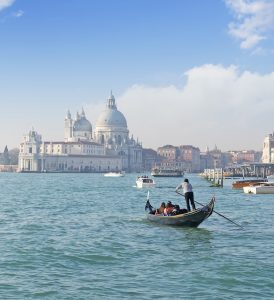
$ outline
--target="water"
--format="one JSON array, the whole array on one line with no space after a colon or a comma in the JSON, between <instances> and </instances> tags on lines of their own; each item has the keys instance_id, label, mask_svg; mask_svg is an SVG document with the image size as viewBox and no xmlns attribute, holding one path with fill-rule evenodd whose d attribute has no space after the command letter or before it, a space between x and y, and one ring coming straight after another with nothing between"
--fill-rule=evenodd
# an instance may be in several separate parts
<instances>
[{"instance_id":1,"label":"water","mask_svg":"<svg viewBox=\"0 0 274 300\"><path fill-rule=\"evenodd\" d=\"M224 188L211 188L208 183L197 175L187 175L194 188L196 201L207 203L214 193L217 200L215 209L244 226L245 230L240 229L215 213L198 228L177 228L152 224L145 220L144 209L147 194L146 190L134 188L136 174L128 174L124 177L116 178L107 178L100 174L22 174L0 173L1 196L0 201L0 299L248 299L274 299L274 266L273 245L274 195L248 195L236 190L232 190L226 180ZM156 178L157 188L151 189L150 196L152 204L159 205L162 201L183 202L182 198L173 191L182 179L178 178Z\"/></svg>"}]
</instances>

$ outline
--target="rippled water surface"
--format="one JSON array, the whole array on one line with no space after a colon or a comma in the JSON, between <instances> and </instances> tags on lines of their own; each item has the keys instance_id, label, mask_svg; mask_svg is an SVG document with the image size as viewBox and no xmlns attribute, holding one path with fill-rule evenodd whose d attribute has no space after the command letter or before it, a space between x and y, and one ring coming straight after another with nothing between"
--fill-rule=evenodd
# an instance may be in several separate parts
<instances>
[{"instance_id":1,"label":"rippled water surface","mask_svg":"<svg viewBox=\"0 0 274 300\"><path fill-rule=\"evenodd\" d=\"M1 196L0 201L0 299L192 299L274 299L274 195L247 195L242 192L230 189L230 182L226 181L223 189L210 187L208 182L196 175L187 175L193 185L197 202L207 203L214 193L217 200L215 210L244 226L245 230L240 229L220 216L214 214L196 229L154 225L145 220L144 210L147 194L146 190L135 188L136 174L127 174L122 178L108 178L100 174L22 174L0 173ZM174 190L181 180L177 178L160 178L156 180L157 187L151 190L150 195L151 202L156 206L162 201L184 203L182 197L177 195Z\"/></svg>"}]
</instances>

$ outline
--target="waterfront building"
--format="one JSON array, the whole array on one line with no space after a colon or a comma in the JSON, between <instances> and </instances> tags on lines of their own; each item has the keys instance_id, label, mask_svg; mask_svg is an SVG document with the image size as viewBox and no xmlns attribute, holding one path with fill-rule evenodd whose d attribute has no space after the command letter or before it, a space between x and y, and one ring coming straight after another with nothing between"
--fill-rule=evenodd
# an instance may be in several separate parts
<instances>
[{"instance_id":1,"label":"waterfront building","mask_svg":"<svg viewBox=\"0 0 274 300\"><path fill-rule=\"evenodd\" d=\"M73 119L69 110L65 119L64 141L43 141L41 136L36 131L32 130L24 136L24 139L20 146L18 170L24 172L95 172L118 171L123 170L129 172L142 170L142 145L132 137L130 139L126 120L123 114L117 108L114 96L111 94L107 101L106 109L100 115L97 121L93 137L92 125L86 118L84 110Z\"/></svg>"},{"instance_id":2,"label":"waterfront building","mask_svg":"<svg viewBox=\"0 0 274 300\"><path fill-rule=\"evenodd\" d=\"M176 160L179 156L179 151L178 147L176 147L172 145L164 145L166 146L159 147L157 150L158 155L162 156L163 157L168 160Z\"/></svg>"},{"instance_id":3,"label":"waterfront building","mask_svg":"<svg viewBox=\"0 0 274 300\"><path fill-rule=\"evenodd\" d=\"M215 146L213 150L209 150L209 149L207 146L205 152L201 152L200 157L200 168L202 172L205 169L210 169L223 168L226 166L228 157L219 149L218 149L216 145Z\"/></svg>"},{"instance_id":4,"label":"waterfront building","mask_svg":"<svg viewBox=\"0 0 274 300\"><path fill-rule=\"evenodd\" d=\"M200 149L191 145L182 145L180 146L179 147L180 156L180 160L191 163L190 164L189 171L192 172L199 172L200 170Z\"/></svg>"},{"instance_id":5,"label":"waterfront building","mask_svg":"<svg viewBox=\"0 0 274 300\"><path fill-rule=\"evenodd\" d=\"M255 162L260 162L261 161L262 153L261 151L249 150L244 150L240 151L230 151L226 152L226 153L231 155L231 163L234 164L239 164Z\"/></svg>"},{"instance_id":6,"label":"waterfront building","mask_svg":"<svg viewBox=\"0 0 274 300\"><path fill-rule=\"evenodd\" d=\"M166 145L158 148L157 151L158 155L162 158L161 162L158 162L158 167L165 168L177 169L182 170L189 172L200 172L200 152L199 148L194 147L190 145L182 145L178 147L171 145Z\"/></svg>"},{"instance_id":7,"label":"waterfront building","mask_svg":"<svg viewBox=\"0 0 274 300\"><path fill-rule=\"evenodd\" d=\"M158 152L152 149L143 149L142 153L143 161L143 170L146 171L150 171L155 167L153 166L159 165L162 160L162 158L156 153Z\"/></svg>"},{"instance_id":8,"label":"waterfront building","mask_svg":"<svg viewBox=\"0 0 274 300\"><path fill-rule=\"evenodd\" d=\"M200 155L200 171L204 171L206 169L213 169L215 167L214 164L214 159L212 155L210 153L208 147L205 152L201 152Z\"/></svg>"},{"instance_id":9,"label":"waterfront building","mask_svg":"<svg viewBox=\"0 0 274 300\"><path fill-rule=\"evenodd\" d=\"M133 136L129 137L129 132L126 119L122 113L118 110L116 105L114 96L111 93L108 99L107 104L105 109L99 116L97 120L94 135L94 140L101 145L103 145L106 150L106 153L110 155L117 155L121 158L122 162L122 169L126 171L132 172L136 171L138 172L142 170L142 147L141 143L133 138Z\"/></svg>"},{"instance_id":10,"label":"waterfront building","mask_svg":"<svg viewBox=\"0 0 274 300\"><path fill-rule=\"evenodd\" d=\"M267 135L264 139L263 143L263 147L262 162L265 163L274 163L274 132L272 133Z\"/></svg>"}]
</instances>

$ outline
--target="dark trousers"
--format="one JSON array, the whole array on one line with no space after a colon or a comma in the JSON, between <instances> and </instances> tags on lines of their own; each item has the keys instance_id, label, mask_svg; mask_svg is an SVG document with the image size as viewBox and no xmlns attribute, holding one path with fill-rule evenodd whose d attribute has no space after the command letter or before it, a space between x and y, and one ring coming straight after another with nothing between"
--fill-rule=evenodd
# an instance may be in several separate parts
<instances>
[{"instance_id":1,"label":"dark trousers","mask_svg":"<svg viewBox=\"0 0 274 300\"><path fill-rule=\"evenodd\" d=\"M193 192L187 192L183 195L185 195L186 204L187 206L187 210L190 211L190 202L193 210L195 210L196 209L194 201L194 196Z\"/></svg>"}]
</instances>

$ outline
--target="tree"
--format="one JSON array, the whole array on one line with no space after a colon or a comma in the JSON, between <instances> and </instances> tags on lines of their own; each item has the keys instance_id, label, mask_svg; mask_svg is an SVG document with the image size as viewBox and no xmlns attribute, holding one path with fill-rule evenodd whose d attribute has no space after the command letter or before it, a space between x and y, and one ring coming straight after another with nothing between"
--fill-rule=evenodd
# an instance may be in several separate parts
<instances>
[{"instance_id":1,"label":"tree","mask_svg":"<svg viewBox=\"0 0 274 300\"><path fill-rule=\"evenodd\" d=\"M6 145L3 153L2 156L2 164L7 165L11 164L10 163L10 161L9 152L7 147Z\"/></svg>"},{"instance_id":2,"label":"tree","mask_svg":"<svg viewBox=\"0 0 274 300\"><path fill-rule=\"evenodd\" d=\"M10 163L12 165L16 165L18 164L18 160L19 150L18 148L15 148L9 151Z\"/></svg>"}]
</instances>

